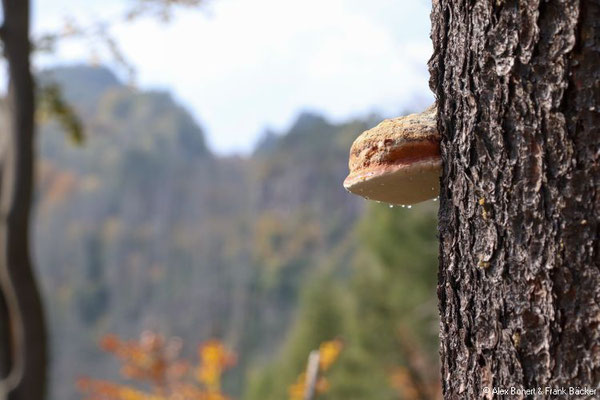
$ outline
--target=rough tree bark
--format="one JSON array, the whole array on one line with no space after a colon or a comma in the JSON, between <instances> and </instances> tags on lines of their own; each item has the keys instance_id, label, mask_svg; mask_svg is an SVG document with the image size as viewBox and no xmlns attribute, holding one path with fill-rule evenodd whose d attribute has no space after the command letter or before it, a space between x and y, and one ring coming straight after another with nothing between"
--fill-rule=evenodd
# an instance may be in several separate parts
<instances>
[{"instance_id":1,"label":"rough tree bark","mask_svg":"<svg viewBox=\"0 0 600 400\"><path fill-rule=\"evenodd\" d=\"M600 264L599 259L600 169L600 3L596 0L434 0L432 14L434 54L430 61L431 85L438 99L438 125L442 138L443 173L441 178L439 304L441 316L441 346L443 390L445 399L469 399L492 398L483 388L535 388L535 394L507 398L555 398L545 393L545 387L600 387ZM600 398L599 390L590 398Z\"/></svg>"},{"instance_id":2,"label":"rough tree bark","mask_svg":"<svg viewBox=\"0 0 600 400\"><path fill-rule=\"evenodd\" d=\"M9 316L12 355L9 375L3 380L0 389L0 397L12 400L40 400L44 397L46 378L46 334L41 300L32 269L29 245L29 226L32 197L34 154L33 144L34 132L34 87L30 67L29 12L29 0L2 0L4 19L0 32L8 67L9 85L7 99L9 115L9 127L5 151L2 155L2 179L0 211L0 283Z\"/></svg>"}]
</instances>

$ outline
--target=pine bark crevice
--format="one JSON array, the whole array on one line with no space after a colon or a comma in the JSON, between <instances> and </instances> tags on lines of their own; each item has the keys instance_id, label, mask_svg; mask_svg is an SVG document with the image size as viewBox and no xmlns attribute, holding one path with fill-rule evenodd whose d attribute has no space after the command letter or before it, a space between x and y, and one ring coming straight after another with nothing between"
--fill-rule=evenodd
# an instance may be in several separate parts
<instances>
[{"instance_id":1,"label":"pine bark crevice","mask_svg":"<svg viewBox=\"0 0 600 400\"><path fill-rule=\"evenodd\" d=\"M600 256L599 243L600 191L600 2L592 0L520 0L476 1L434 0L431 20L434 54L430 60L431 88L436 93L443 165L440 199L440 266L438 291L441 325L442 379L445 399L493 398L483 388L536 388L600 387ZM546 394L535 393L534 398L547 398Z\"/></svg>"}]
</instances>

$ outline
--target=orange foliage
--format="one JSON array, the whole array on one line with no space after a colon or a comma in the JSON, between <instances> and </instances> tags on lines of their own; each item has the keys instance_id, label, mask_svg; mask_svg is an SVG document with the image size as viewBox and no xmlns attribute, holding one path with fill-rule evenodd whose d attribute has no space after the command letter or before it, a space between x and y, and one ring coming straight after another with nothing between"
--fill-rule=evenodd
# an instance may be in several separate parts
<instances>
[{"instance_id":1,"label":"orange foliage","mask_svg":"<svg viewBox=\"0 0 600 400\"><path fill-rule=\"evenodd\" d=\"M221 374L236 363L236 355L228 349L219 340L209 340L198 347L199 362L195 365L180 358L179 354L182 346L181 340L174 338L167 341L160 335L147 331L141 335L140 340L124 341L115 335L107 335L101 340L100 347L118 358L122 364L121 373L126 378L149 384L152 389L150 393L132 387L111 382L86 378L79 379L77 383L86 400L228 400L229 398L221 393Z\"/></svg>"},{"instance_id":2,"label":"orange foliage","mask_svg":"<svg viewBox=\"0 0 600 400\"><path fill-rule=\"evenodd\" d=\"M295 383L289 386L288 393L290 400L303 400L304 398L306 375L303 371L298 377ZM316 394L322 394L326 392L329 388L329 383L325 377L319 377L316 384L315 389Z\"/></svg>"},{"instance_id":3,"label":"orange foliage","mask_svg":"<svg viewBox=\"0 0 600 400\"><path fill-rule=\"evenodd\" d=\"M236 364L236 356L232 352L228 351L220 341L216 340L209 340L199 347L198 351L201 362L200 366L196 370L196 379L204 385L210 393L220 393L220 378L224 370Z\"/></svg>"},{"instance_id":4,"label":"orange foliage","mask_svg":"<svg viewBox=\"0 0 600 400\"><path fill-rule=\"evenodd\" d=\"M336 361L343 347L343 342L339 339L334 339L334 340L323 342L319 347L319 373L327 371ZM306 377L306 373L302 372L298 377L295 383L291 384L288 389L289 400L302 400L304 397ZM315 388L315 393L320 394L325 393L329 388L329 383L326 378L322 376L318 376Z\"/></svg>"},{"instance_id":5,"label":"orange foliage","mask_svg":"<svg viewBox=\"0 0 600 400\"><path fill-rule=\"evenodd\" d=\"M336 338L335 340L323 342L320 346L319 353L320 371L327 371L331 366L337 359L343 347L342 341Z\"/></svg>"}]
</instances>

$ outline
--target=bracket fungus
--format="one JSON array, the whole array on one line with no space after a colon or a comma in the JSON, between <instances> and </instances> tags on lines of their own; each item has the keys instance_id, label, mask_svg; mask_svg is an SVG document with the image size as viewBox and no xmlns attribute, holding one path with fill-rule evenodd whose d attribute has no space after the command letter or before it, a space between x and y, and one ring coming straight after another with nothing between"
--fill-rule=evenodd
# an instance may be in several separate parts
<instances>
[{"instance_id":1,"label":"bracket fungus","mask_svg":"<svg viewBox=\"0 0 600 400\"><path fill-rule=\"evenodd\" d=\"M432 105L422 113L385 120L375 127L362 133L354 142L350 150L349 165L350 173L344 182L344 186L348 191L369 199L396 205L411 205L439 196L439 178L441 171L441 160L436 118L436 106Z\"/></svg>"}]
</instances>

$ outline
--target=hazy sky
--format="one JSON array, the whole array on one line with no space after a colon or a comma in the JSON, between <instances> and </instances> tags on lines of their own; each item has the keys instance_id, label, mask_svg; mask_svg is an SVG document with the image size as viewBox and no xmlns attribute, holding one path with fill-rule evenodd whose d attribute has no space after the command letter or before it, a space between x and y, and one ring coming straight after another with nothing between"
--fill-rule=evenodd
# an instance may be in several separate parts
<instances>
[{"instance_id":1,"label":"hazy sky","mask_svg":"<svg viewBox=\"0 0 600 400\"><path fill-rule=\"evenodd\" d=\"M431 53L429 13L432 2L422 0L211 0L203 10L180 11L168 25L149 18L130 24L118 23L110 29L137 71L137 83L141 88L166 89L194 115L204 128L211 149L222 154L248 152L267 127L279 131L287 128L301 110L319 110L334 121L375 111L392 116L403 110L426 106L433 99L428 88L427 61ZM34 0L34 32L38 34L63 26L65 17L72 16L82 23L102 17L113 21L132 0ZM92 56L89 44L67 40L54 56L36 58L37 68L58 63L88 62Z\"/></svg>"}]
</instances>

